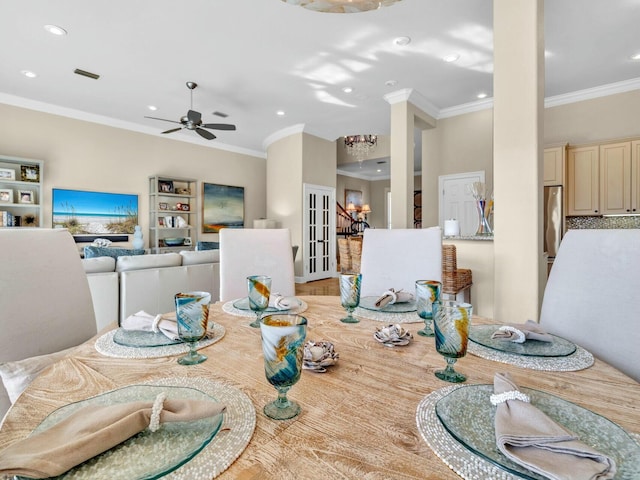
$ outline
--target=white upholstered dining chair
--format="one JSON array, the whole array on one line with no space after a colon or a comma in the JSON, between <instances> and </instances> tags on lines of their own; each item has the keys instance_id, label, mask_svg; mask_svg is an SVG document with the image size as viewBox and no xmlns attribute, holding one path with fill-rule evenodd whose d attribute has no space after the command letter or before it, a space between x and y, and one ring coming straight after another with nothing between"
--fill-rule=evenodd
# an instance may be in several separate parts
<instances>
[{"instance_id":1,"label":"white upholstered dining chair","mask_svg":"<svg viewBox=\"0 0 640 480\"><path fill-rule=\"evenodd\" d=\"M247 296L247 282L246 277L252 275L269 275L272 279L271 291L286 296L295 296L295 280L290 229L232 229L224 228L220 232L220 301L224 302Z\"/></svg>"},{"instance_id":2,"label":"white upholstered dining chair","mask_svg":"<svg viewBox=\"0 0 640 480\"><path fill-rule=\"evenodd\" d=\"M603 360L636 380L640 382L640 362L636 359L640 341L640 229L624 229L604 230L569 230L563 239L552 267L545 290L541 312L540 323L546 331L570 340L591 352L594 356Z\"/></svg>"},{"instance_id":3,"label":"white upholstered dining chair","mask_svg":"<svg viewBox=\"0 0 640 480\"><path fill-rule=\"evenodd\" d=\"M97 329L89 285L75 242L66 229L49 229L5 228L0 230L0 355L0 373L7 388L0 387L0 417L2 417L20 390L41 370L58 359L62 350L78 345L95 335Z\"/></svg>"},{"instance_id":4,"label":"white upholstered dining chair","mask_svg":"<svg viewBox=\"0 0 640 480\"><path fill-rule=\"evenodd\" d=\"M361 296L378 296L390 288L401 289L407 292L414 293L415 289L415 281L421 279L442 281L442 238L440 226L421 229L365 229L363 238L361 262L362 281L361 286Z\"/></svg>"}]
</instances>

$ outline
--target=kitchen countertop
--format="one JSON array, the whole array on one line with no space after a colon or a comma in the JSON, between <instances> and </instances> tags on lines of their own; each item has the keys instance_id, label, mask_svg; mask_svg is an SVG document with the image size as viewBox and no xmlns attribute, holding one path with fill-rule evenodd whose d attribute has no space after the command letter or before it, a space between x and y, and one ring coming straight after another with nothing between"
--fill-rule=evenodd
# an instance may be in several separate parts
<instances>
[{"instance_id":1,"label":"kitchen countertop","mask_svg":"<svg viewBox=\"0 0 640 480\"><path fill-rule=\"evenodd\" d=\"M444 236L443 239L446 240L459 240L482 241L493 241L493 235L471 235L467 236Z\"/></svg>"}]
</instances>

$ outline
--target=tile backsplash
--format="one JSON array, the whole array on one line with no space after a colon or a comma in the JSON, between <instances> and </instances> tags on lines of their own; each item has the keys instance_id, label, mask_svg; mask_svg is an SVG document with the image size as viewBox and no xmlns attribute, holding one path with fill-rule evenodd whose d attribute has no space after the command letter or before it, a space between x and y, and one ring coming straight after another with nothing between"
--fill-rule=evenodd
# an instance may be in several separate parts
<instances>
[{"instance_id":1,"label":"tile backsplash","mask_svg":"<svg viewBox=\"0 0 640 480\"><path fill-rule=\"evenodd\" d=\"M566 217L566 229L623 229L640 228L640 216L599 217L583 216L578 216L574 217Z\"/></svg>"}]
</instances>

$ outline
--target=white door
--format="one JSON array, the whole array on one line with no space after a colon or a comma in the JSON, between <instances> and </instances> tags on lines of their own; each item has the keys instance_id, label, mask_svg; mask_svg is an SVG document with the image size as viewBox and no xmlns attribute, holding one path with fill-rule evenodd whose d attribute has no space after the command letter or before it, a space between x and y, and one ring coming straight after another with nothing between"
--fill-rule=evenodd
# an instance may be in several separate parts
<instances>
[{"instance_id":1,"label":"white door","mask_svg":"<svg viewBox=\"0 0 640 480\"><path fill-rule=\"evenodd\" d=\"M485 173L483 171L460 174L440 176L439 179L439 225L444 228L444 219L455 219L459 221L460 227L460 236L467 236L474 235L477 230L478 224L478 216L476 209L475 200L470 191L470 185L474 182L485 182Z\"/></svg>"},{"instance_id":2,"label":"white door","mask_svg":"<svg viewBox=\"0 0 640 480\"><path fill-rule=\"evenodd\" d=\"M336 208L335 189L323 186L303 184L304 203L303 240L304 245L303 252L304 271L305 281L318 280L333 277L336 271L336 261L335 246L336 242L335 227Z\"/></svg>"}]
</instances>

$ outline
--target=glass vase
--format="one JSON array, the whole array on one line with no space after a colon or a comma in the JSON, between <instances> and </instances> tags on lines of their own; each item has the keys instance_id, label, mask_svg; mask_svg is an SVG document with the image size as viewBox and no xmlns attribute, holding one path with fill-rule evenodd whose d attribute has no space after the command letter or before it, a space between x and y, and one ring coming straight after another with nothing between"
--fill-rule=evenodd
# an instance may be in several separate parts
<instances>
[{"instance_id":1,"label":"glass vase","mask_svg":"<svg viewBox=\"0 0 640 480\"><path fill-rule=\"evenodd\" d=\"M475 235L490 235L493 233L491 227L485 214L486 200L476 200L476 206L478 214L478 227Z\"/></svg>"}]
</instances>

